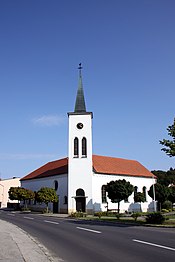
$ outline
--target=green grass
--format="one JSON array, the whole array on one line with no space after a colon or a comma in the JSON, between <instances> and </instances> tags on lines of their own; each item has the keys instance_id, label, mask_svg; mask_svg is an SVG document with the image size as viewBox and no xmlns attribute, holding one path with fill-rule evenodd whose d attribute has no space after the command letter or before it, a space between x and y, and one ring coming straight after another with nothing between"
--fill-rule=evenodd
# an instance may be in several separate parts
<instances>
[{"instance_id":1,"label":"green grass","mask_svg":"<svg viewBox=\"0 0 175 262\"><path fill-rule=\"evenodd\" d=\"M114 216L101 216L101 218L100 218L96 216L89 215L83 218L79 218L85 220L102 221L106 222L121 223L127 223L137 225L147 225L146 221L144 216L141 216L137 218L137 221L136 221L131 217L126 216L128 217L121 216L120 219L118 219ZM175 215L170 215L172 216L166 216L168 219L160 226L171 226L175 227Z\"/></svg>"}]
</instances>

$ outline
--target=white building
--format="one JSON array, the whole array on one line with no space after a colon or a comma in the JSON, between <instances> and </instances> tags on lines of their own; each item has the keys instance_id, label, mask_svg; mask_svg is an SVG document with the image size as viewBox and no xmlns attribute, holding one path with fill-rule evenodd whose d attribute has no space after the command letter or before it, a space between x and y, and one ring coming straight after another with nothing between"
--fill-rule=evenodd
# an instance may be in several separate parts
<instances>
[{"instance_id":1,"label":"white building","mask_svg":"<svg viewBox=\"0 0 175 262\"><path fill-rule=\"evenodd\" d=\"M0 180L0 208L12 207L16 204L19 202L15 200L11 200L10 201L8 192L10 188L11 187L20 187L20 178L15 177L11 178L2 180Z\"/></svg>"},{"instance_id":2,"label":"white building","mask_svg":"<svg viewBox=\"0 0 175 262\"><path fill-rule=\"evenodd\" d=\"M69 128L68 147L68 157L48 163L29 174L21 179L22 188L23 187L36 191L45 186L55 188L56 192L59 197L59 202L52 205L50 207L54 212L69 213L82 210L81 211L89 213L93 213L97 211L105 211L108 204L108 209L111 210L117 209L117 204L111 202L106 195L105 186L109 181L123 179L128 181L135 187L135 191L140 192L144 192L146 201L142 205L142 211L153 210L153 203L147 192L152 184L155 183L155 176L137 161L105 156L92 155L92 120L93 116L92 112L87 112L86 109L82 82L81 67L79 69L79 82L74 112L68 113ZM121 202L120 207L121 212L128 211L136 211L140 210L140 203L134 203L134 193L126 200Z\"/></svg>"}]
</instances>

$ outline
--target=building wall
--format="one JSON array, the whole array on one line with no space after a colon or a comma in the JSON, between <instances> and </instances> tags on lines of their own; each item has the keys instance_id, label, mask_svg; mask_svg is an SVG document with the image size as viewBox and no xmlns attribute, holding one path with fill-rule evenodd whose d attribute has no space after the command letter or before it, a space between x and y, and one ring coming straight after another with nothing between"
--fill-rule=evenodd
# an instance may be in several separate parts
<instances>
[{"instance_id":1,"label":"building wall","mask_svg":"<svg viewBox=\"0 0 175 262\"><path fill-rule=\"evenodd\" d=\"M9 202L10 203L17 203L19 202L15 200L11 200L10 201L8 192L10 188L11 187L19 187L21 185L20 180L20 178L18 178L14 177L16 178L12 178L1 180L0 181L0 207L2 208L6 208Z\"/></svg>"},{"instance_id":2,"label":"building wall","mask_svg":"<svg viewBox=\"0 0 175 262\"><path fill-rule=\"evenodd\" d=\"M55 181L59 182L58 183L58 188L56 191L57 194L59 199L58 208L58 212L63 213L67 213L67 204L65 204L65 195L66 197L68 196L67 181L67 174L62 174L64 175L60 175L44 178L29 180L27 180L21 181L21 186L25 188L29 189L33 191L37 191L42 187L46 187L55 188ZM36 204L36 209L40 207L41 208L45 206L46 205ZM53 211L53 206L51 203L48 208L52 210L50 211Z\"/></svg>"},{"instance_id":3,"label":"building wall","mask_svg":"<svg viewBox=\"0 0 175 262\"><path fill-rule=\"evenodd\" d=\"M75 188L81 187L81 188L85 189L86 197L86 210L88 213L88 203L87 199L91 199L90 200L92 206L91 213L99 211L107 211L107 203L102 203L102 193L101 188L108 183L113 180L113 181L121 179L125 179L125 180L130 182L133 186L137 186L138 189L137 192L142 192L144 187L146 187L146 202L142 203L134 203L134 193L128 198L128 202L121 201L120 206L120 212L124 212L126 211L131 212L136 211L134 212L140 211L145 212L150 211L154 211L154 204L152 198L149 197L148 192L152 184L156 182L155 179L151 178L135 177L127 176L109 175L92 173L91 175L92 179L92 183L89 185L87 185L88 181L86 181L85 177L82 173L82 182L75 180L74 183ZM58 181L58 185L57 194L59 197L59 208L58 212L63 213L68 213L68 206L65 202L65 196L68 196L68 183L67 174L63 175L60 175L52 177L22 181L22 187L30 189L34 191L38 191L42 187L49 187L54 188L54 181ZM117 203L113 203L107 198L108 205L108 209L115 211L118 207ZM76 212L76 202L74 197L71 197L72 205L72 212ZM86 186L91 186L92 190L92 196L93 197L89 198L88 193L86 190ZM44 205L39 205L36 206L44 209ZM48 207L53 210L52 204ZM77 173L79 166L77 164Z\"/></svg>"},{"instance_id":4,"label":"building wall","mask_svg":"<svg viewBox=\"0 0 175 262\"><path fill-rule=\"evenodd\" d=\"M69 157L68 180L68 212L70 213L76 211L76 200L75 198L77 189L83 189L85 193L86 199L86 209L87 213L91 213L93 209L92 200L92 117L91 113L86 113L81 115L73 114L69 113ZM82 139L84 136L87 140L87 156L85 157L82 156ZM77 157L74 156L74 140L76 136L79 141L79 156ZM77 125L78 123L83 123L83 128L78 130Z\"/></svg>"},{"instance_id":5,"label":"building wall","mask_svg":"<svg viewBox=\"0 0 175 262\"><path fill-rule=\"evenodd\" d=\"M141 203L134 203L134 193L128 198L128 202L122 201L120 203L120 212L122 212L129 211L127 212L140 211L145 212L150 211L154 211L154 204L153 200L149 196L147 192L148 192L152 184L155 183L155 179L151 178L136 177L126 176L111 175L99 174L93 174L93 200L94 212L99 211L106 211L107 209L107 205L106 203L102 203L102 196L101 189L103 185L105 185L111 181L120 180L118 179L129 181L133 186L137 186L138 188L137 192L141 192L143 191L143 187L146 187L146 202L139 204ZM112 203L108 197L107 199L108 205L108 209L114 210L118 208L118 204L116 203Z\"/></svg>"}]
</instances>

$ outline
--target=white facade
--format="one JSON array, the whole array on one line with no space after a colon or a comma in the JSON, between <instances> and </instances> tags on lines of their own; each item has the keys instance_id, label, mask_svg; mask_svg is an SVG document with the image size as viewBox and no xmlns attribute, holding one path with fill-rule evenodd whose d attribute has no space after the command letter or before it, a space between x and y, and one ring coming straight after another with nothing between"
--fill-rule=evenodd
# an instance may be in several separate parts
<instances>
[{"instance_id":1,"label":"white facade","mask_svg":"<svg viewBox=\"0 0 175 262\"><path fill-rule=\"evenodd\" d=\"M84 192L84 199L86 207L86 212L91 213L93 209L92 196L92 113L82 113L84 114L69 113L69 150L68 148L69 153L68 176L68 213L75 212L77 209L77 205L81 204L79 201L78 197L80 197L77 190L81 188ZM85 147L83 153L83 139L85 139ZM77 146L77 150L75 153L75 146ZM84 209L80 205L79 209ZM78 128L80 124L80 128ZM77 142L75 141L77 138ZM77 143L77 145L74 144Z\"/></svg>"},{"instance_id":2,"label":"white facade","mask_svg":"<svg viewBox=\"0 0 175 262\"><path fill-rule=\"evenodd\" d=\"M17 203L19 202L15 200L11 200L10 201L8 192L10 188L11 187L20 187L21 183L20 182L20 178L19 178L13 177L15 178L3 179L5 180L0 180L0 208L5 208L11 204Z\"/></svg>"},{"instance_id":3,"label":"white facade","mask_svg":"<svg viewBox=\"0 0 175 262\"><path fill-rule=\"evenodd\" d=\"M106 203L102 203L102 186L105 185L111 181L119 180L123 180L124 179L129 182L135 187L137 187L137 191L139 192L143 192L143 187L145 187L146 191L146 201L143 203L135 203L134 200L134 191L129 197L127 202L123 201L121 201L120 206L120 212L123 213L127 211L128 212L143 212L154 211L154 204L151 197L148 194L149 188L150 190L151 185L155 183L155 179L151 178L136 177L128 176L101 174L95 174L94 172L93 177L93 181L92 185L93 197L94 203L93 201L94 212L101 211L107 211L107 202L108 204L108 209L112 211L117 210L117 203L112 203L110 199L107 196L107 201Z\"/></svg>"},{"instance_id":4,"label":"white facade","mask_svg":"<svg viewBox=\"0 0 175 262\"><path fill-rule=\"evenodd\" d=\"M59 175L50 177L42 178L31 180L26 180L22 181L22 187L29 189L35 192L36 192L42 188L43 187L55 188L55 183L57 180L58 184L58 188L56 190L57 195L59 199L58 203L55 204L59 205L57 207L59 213L67 213L67 203L66 199L68 195L67 184L67 174L62 174L64 175ZM35 204L33 200L34 205L33 203L32 208L38 210L41 208L42 210L45 205L43 205L36 203ZM53 204L50 204L49 209L52 210L53 210Z\"/></svg>"}]
</instances>

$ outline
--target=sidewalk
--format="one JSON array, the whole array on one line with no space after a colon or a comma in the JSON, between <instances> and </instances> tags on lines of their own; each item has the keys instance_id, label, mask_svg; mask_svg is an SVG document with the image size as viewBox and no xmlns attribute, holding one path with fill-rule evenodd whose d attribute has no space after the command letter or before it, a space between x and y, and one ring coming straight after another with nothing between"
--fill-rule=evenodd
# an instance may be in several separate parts
<instances>
[{"instance_id":1,"label":"sidewalk","mask_svg":"<svg viewBox=\"0 0 175 262\"><path fill-rule=\"evenodd\" d=\"M53 258L47 249L36 240L28 234L18 227L12 224L2 220L0 220L0 261L3 262L39 262L37 261L46 262L53 262L60 261L60 259L58 258Z\"/></svg>"}]
</instances>

